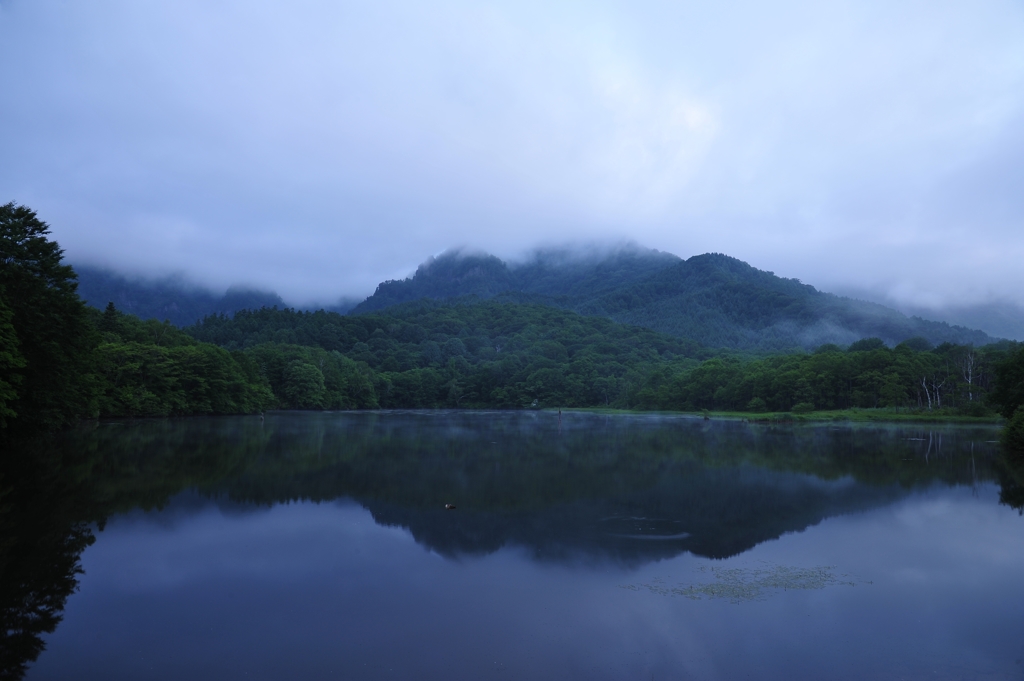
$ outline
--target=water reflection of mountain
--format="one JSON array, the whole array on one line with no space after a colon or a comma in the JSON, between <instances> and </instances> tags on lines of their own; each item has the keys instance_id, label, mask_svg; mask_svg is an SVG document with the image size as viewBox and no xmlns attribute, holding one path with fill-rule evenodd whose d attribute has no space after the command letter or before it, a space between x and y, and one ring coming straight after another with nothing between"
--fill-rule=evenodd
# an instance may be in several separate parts
<instances>
[{"instance_id":1,"label":"water reflection of mountain","mask_svg":"<svg viewBox=\"0 0 1024 681\"><path fill-rule=\"evenodd\" d=\"M993 430L915 427L767 427L735 422L705 422L693 419L564 414L561 424L553 413L302 414L108 423L29 444L0 458L0 678L16 678L41 649L41 635L57 626L65 600L75 588L79 555L108 517L136 509L160 509L177 500L202 498L239 509L298 500L356 499L371 511L377 522L407 527L418 542L445 555L488 553L506 545L519 545L545 561L592 557L636 564L688 551L711 558L733 555L787 532L802 530L828 517L886 504L919 486L1001 480L1005 502L1020 504L1020 471L996 460ZM457 511L444 511L444 503L456 503ZM191 512L177 502L176 513Z\"/></svg>"},{"instance_id":2,"label":"water reflection of mountain","mask_svg":"<svg viewBox=\"0 0 1024 681\"><path fill-rule=\"evenodd\" d=\"M915 486L937 483L962 484L993 479L991 430L962 428L817 426L783 427L653 416L635 417L564 414L508 412L414 412L378 414L276 414L266 418L205 419L106 424L80 438L98 455L90 472L98 500L106 503L106 513L161 506L178 491L192 487L205 495L237 503L269 505L291 500L353 498L365 505L379 522L407 527L418 541L444 554L485 553L513 542L547 558L582 552L636 563L688 551L708 557L727 557L787 532L800 531L828 517L891 502ZM456 503L458 512L444 512L445 503Z\"/></svg>"},{"instance_id":3,"label":"water reflection of mountain","mask_svg":"<svg viewBox=\"0 0 1024 681\"><path fill-rule=\"evenodd\" d=\"M788 532L801 531L829 517L887 504L907 493L895 484L877 488L847 479L826 482L809 475L770 471L749 466L721 470L694 465L676 467L662 472L655 486L613 498L582 499L538 509L498 511L483 509L449 512L442 508L418 509L384 501L362 501L378 523L406 527L418 542L444 555L489 553L507 545L524 547L539 559L605 558L634 564L671 557L685 551L711 558L727 558Z\"/></svg>"},{"instance_id":4,"label":"water reflection of mountain","mask_svg":"<svg viewBox=\"0 0 1024 681\"><path fill-rule=\"evenodd\" d=\"M305 432L302 448L287 436L289 467L278 468L284 452L254 461L244 474L214 493L265 504L288 498L330 499L344 494L362 502L380 523L406 527L419 542L445 555L486 553L512 543L548 559L585 554L633 562L654 560L687 551L712 558L734 555L787 532L800 531L828 517L889 503L913 487L935 483L966 484L992 478L990 432L955 429L828 427L769 428L745 423L650 417L630 418L567 414L560 425L552 414L456 414L446 416L419 414L364 420L344 430L343 440L330 419ZM311 460L315 451L317 466L294 466L296 459ZM457 512L444 511L444 503L456 503ZM288 422L280 424L282 434L291 431Z\"/></svg>"}]
</instances>

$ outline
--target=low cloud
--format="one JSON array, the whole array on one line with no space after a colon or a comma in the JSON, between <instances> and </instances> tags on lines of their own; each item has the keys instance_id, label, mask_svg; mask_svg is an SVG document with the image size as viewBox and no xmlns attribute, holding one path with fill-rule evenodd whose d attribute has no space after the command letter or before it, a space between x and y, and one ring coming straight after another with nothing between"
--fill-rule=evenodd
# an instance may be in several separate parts
<instances>
[{"instance_id":1,"label":"low cloud","mask_svg":"<svg viewBox=\"0 0 1024 681\"><path fill-rule=\"evenodd\" d=\"M683 256L714 250L823 288L863 287L915 305L968 304L1000 298L1024 304L1024 201L1024 8L1015 2L703 3L474 3L198 2L8 0L0 6L0 71L7 95L0 110L0 197L33 206L49 223L72 261L155 275L177 272L220 289L236 282L275 289L292 302L369 294L382 279L406 276L429 255L461 245L513 258L546 243L634 241Z\"/></svg>"}]
</instances>

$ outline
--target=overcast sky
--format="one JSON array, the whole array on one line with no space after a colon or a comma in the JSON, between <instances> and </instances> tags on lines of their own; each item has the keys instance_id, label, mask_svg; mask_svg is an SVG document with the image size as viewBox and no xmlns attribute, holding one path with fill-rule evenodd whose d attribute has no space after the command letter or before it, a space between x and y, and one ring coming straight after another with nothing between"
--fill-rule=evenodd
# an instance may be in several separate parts
<instances>
[{"instance_id":1,"label":"overcast sky","mask_svg":"<svg viewBox=\"0 0 1024 681\"><path fill-rule=\"evenodd\" d=\"M870 289L919 306L1004 299L1024 303L1024 4L1019 0L663 2L474 2L187 0L0 0L0 197L37 209L74 263L104 264L127 273L181 273L212 287L244 282L274 289L293 303L369 294L381 279L406 276L427 256L465 245L509 258L541 244L628 239L684 257L715 250L824 289Z\"/></svg>"}]
</instances>

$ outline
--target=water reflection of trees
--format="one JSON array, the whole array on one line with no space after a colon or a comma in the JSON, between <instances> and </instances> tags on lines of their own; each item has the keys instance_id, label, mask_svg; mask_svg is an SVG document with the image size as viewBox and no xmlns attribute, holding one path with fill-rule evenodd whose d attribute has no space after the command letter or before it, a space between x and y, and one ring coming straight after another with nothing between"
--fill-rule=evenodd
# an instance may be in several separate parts
<instances>
[{"instance_id":1,"label":"water reflection of trees","mask_svg":"<svg viewBox=\"0 0 1024 681\"><path fill-rule=\"evenodd\" d=\"M586 555L636 564L688 551L711 558L733 555L784 533L801 530L828 517L889 503L915 487L1000 481L1004 503L1024 508L1021 469L997 460L990 430L916 427L780 427L692 420L565 415L561 427L554 416L532 413L362 414L279 414L266 417L185 419L110 423L32 444L3 458L0 500L0 614L4 621L0 678L18 678L43 648L43 635L54 630L80 571L79 556L108 517L137 508L158 510L187 489L220 503L269 505L295 500L328 501L349 496L367 507L379 523L406 526L418 541L444 554L485 553L513 543L548 561ZM457 513L442 510L449 501L458 505Z\"/></svg>"},{"instance_id":2,"label":"water reflection of trees","mask_svg":"<svg viewBox=\"0 0 1024 681\"><path fill-rule=\"evenodd\" d=\"M188 487L226 479L241 467L260 438L244 435L233 442L224 420L191 423L168 421L143 422L129 427L110 426L87 428L11 446L0 460L0 681L22 678L28 666L44 649L43 635L53 632L61 620L66 600L77 589L81 552L95 541L95 529L101 529L109 516L136 508L157 509Z\"/></svg>"},{"instance_id":3,"label":"water reflection of trees","mask_svg":"<svg viewBox=\"0 0 1024 681\"><path fill-rule=\"evenodd\" d=\"M1024 456L1014 452L1005 454L998 460L996 469L1000 487L1000 502L1017 510L1024 517Z\"/></svg>"},{"instance_id":4,"label":"water reflection of trees","mask_svg":"<svg viewBox=\"0 0 1024 681\"><path fill-rule=\"evenodd\" d=\"M84 548L93 542L93 535L83 517L75 482L63 475L59 453L45 443L40 443L26 452L11 453L26 455L5 457L0 465L0 621L0 679L20 679L28 664L36 659L43 649L42 635L53 631L61 619L65 601L75 589L80 568L79 557Z\"/></svg>"}]
</instances>

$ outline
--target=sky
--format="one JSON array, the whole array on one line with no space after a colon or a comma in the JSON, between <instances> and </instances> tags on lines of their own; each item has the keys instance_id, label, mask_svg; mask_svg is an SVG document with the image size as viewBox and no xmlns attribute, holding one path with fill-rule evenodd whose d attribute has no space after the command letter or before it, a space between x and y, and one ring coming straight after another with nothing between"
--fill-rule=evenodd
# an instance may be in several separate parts
<instances>
[{"instance_id":1,"label":"sky","mask_svg":"<svg viewBox=\"0 0 1024 681\"><path fill-rule=\"evenodd\" d=\"M294 304L368 295L384 279L405 277L429 256L460 246L513 259L538 246L629 241L682 256L719 251L825 290L864 291L913 306L1024 303L1024 7L1022 0L619 2L533 2L250 0L0 0L0 199L29 206L47 221L70 261L155 277L176 273L214 289L242 283L272 289Z\"/></svg>"}]
</instances>

